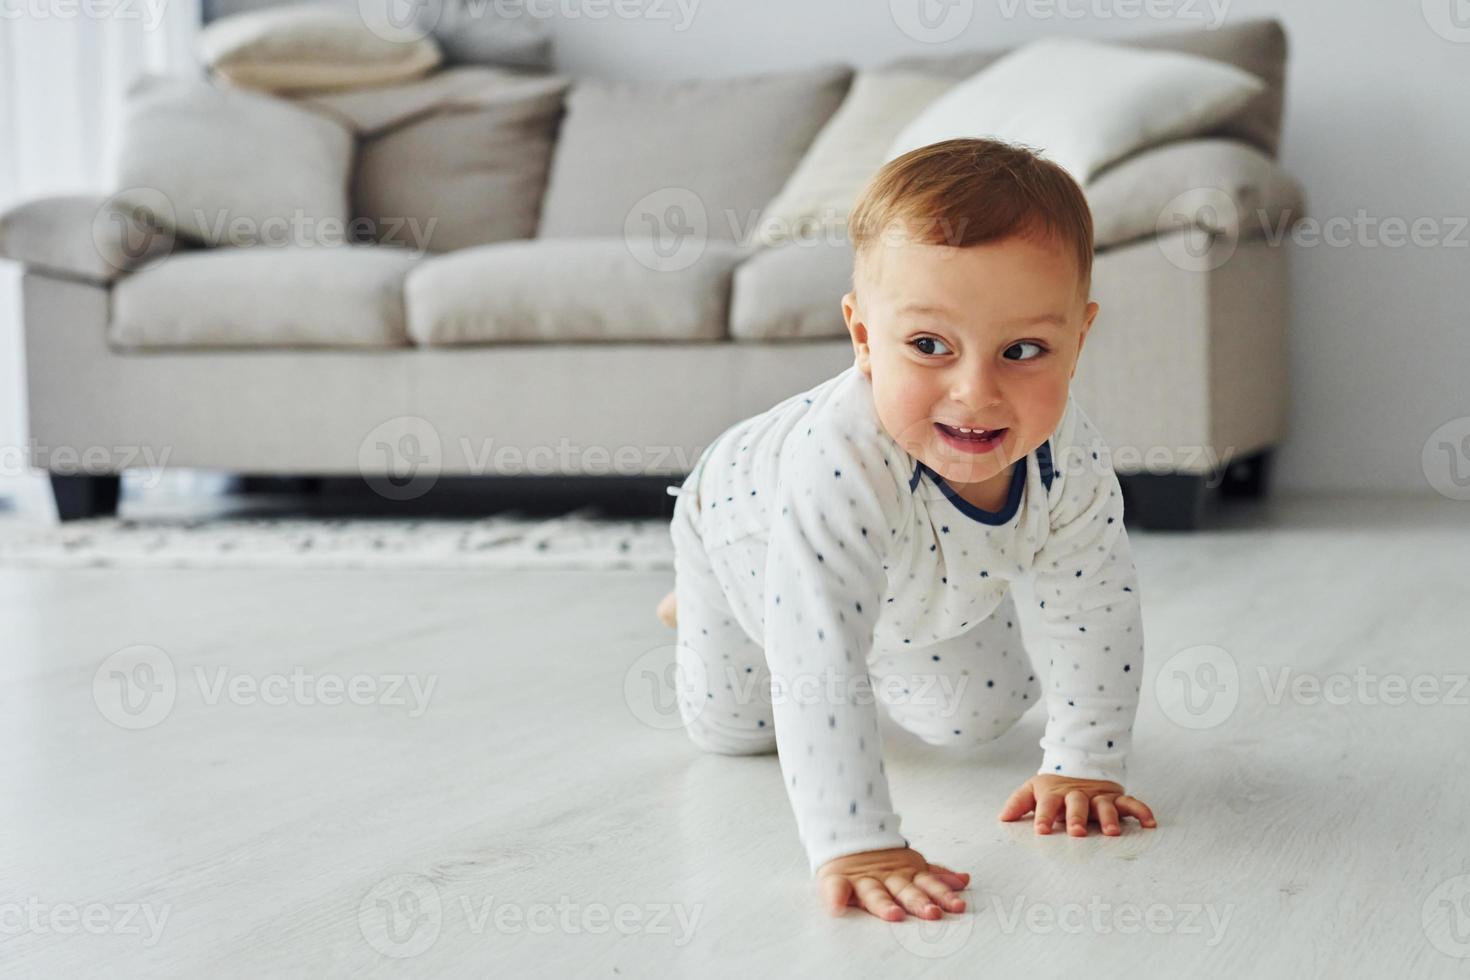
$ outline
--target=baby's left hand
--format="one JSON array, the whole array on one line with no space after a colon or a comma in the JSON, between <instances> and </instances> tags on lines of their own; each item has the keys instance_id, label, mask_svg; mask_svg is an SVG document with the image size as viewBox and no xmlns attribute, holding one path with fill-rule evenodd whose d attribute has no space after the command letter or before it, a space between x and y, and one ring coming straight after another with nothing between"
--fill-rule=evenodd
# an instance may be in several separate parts
<instances>
[{"instance_id":1,"label":"baby's left hand","mask_svg":"<svg viewBox=\"0 0 1470 980\"><path fill-rule=\"evenodd\" d=\"M1155 828L1157 823L1149 807L1140 800L1123 794L1123 787L1115 782L1039 774L1031 778L1010 796L999 815L1001 821L1015 821L1035 809L1035 829L1037 834L1051 834L1054 823L1064 808L1068 833L1072 836L1086 836L1089 816L1094 816L1104 835L1116 836L1121 834L1120 814L1134 816L1144 828Z\"/></svg>"}]
</instances>

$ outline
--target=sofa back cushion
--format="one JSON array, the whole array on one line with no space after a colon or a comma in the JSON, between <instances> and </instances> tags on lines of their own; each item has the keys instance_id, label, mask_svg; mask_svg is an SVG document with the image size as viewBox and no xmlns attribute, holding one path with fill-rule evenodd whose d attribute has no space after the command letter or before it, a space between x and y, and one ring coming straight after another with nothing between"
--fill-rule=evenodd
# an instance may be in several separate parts
<instances>
[{"instance_id":1,"label":"sofa back cushion","mask_svg":"<svg viewBox=\"0 0 1470 980\"><path fill-rule=\"evenodd\" d=\"M129 88L116 175L117 205L146 213L156 225L173 231L186 240L209 245L344 243L348 234L348 183L353 160L353 137L349 130L335 120L273 96L188 79L144 75Z\"/></svg>"},{"instance_id":2,"label":"sofa back cushion","mask_svg":"<svg viewBox=\"0 0 1470 980\"><path fill-rule=\"evenodd\" d=\"M1287 41L1282 25L1276 19L1254 19L1213 29L1195 29L1107 39L1112 43L1146 49L1177 51L1231 64L1261 78L1266 87L1227 120L1202 135L1246 140L1274 157L1278 149L1282 122ZM908 56L886 64L888 69L926 72L964 78L975 75L1012 49L992 49L934 56Z\"/></svg>"},{"instance_id":3,"label":"sofa back cushion","mask_svg":"<svg viewBox=\"0 0 1470 980\"><path fill-rule=\"evenodd\" d=\"M817 137L782 190L763 211L757 237L758 244L771 247L792 240L808 241L826 239L830 233L845 238L847 216L861 189L882 165L892 140L922 110L954 85L954 79L944 76L892 71L859 71L845 100Z\"/></svg>"},{"instance_id":4,"label":"sofa back cushion","mask_svg":"<svg viewBox=\"0 0 1470 980\"><path fill-rule=\"evenodd\" d=\"M560 77L482 67L454 68L406 85L312 97L302 102L337 117L358 135L358 150L352 185L352 205L359 238L433 252L534 237L567 80Z\"/></svg>"},{"instance_id":5,"label":"sofa back cushion","mask_svg":"<svg viewBox=\"0 0 1470 980\"><path fill-rule=\"evenodd\" d=\"M733 78L680 81L583 81L571 88L554 155L538 236L554 238L641 234L663 222L702 230L711 241L741 241L753 238L761 210L777 194L817 134L843 100L853 74L851 67L833 65L797 72Z\"/></svg>"}]
</instances>

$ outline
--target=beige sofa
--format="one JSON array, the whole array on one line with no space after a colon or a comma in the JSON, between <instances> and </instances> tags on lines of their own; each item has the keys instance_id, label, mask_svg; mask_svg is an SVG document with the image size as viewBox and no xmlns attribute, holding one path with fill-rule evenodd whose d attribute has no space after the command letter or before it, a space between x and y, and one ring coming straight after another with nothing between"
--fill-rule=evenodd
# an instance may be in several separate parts
<instances>
[{"instance_id":1,"label":"beige sofa","mask_svg":"<svg viewBox=\"0 0 1470 980\"><path fill-rule=\"evenodd\" d=\"M479 97L474 69L448 73L377 99L341 97L314 105L354 134L351 212L441 217L450 231L423 250L396 243L231 247L158 234L119 198L55 198L26 203L0 219L0 253L22 262L32 454L51 474L63 517L99 514L115 504L117 473L138 466L196 467L250 474L361 475L387 496L410 497L428 475L682 475L722 428L844 368L852 359L838 304L850 277L851 252L841 240L754 247L725 216L753 217L771 199L848 90L852 68L827 66L800 72L684 84L522 81L516 98ZM1277 166L1286 48L1279 23L1255 20L1214 31L1174 32L1133 41L1237 63L1267 81L1268 90L1217 131L1147 149L1108 167L1085 186L1097 225L1094 294L1102 309L1073 384L1110 443L1135 523L1152 527L1194 527L1218 492L1260 492L1269 450L1284 437L1287 246L1270 240L1302 212L1300 186ZM696 249L662 265L630 244L639 210L674 216L686 190L711 208ZM534 136L509 160L498 144L478 175L453 155L474 151L455 127L491 124ZM894 66L963 78L1000 51L903 60ZM521 202L479 218L480 194Z\"/></svg>"}]
</instances>

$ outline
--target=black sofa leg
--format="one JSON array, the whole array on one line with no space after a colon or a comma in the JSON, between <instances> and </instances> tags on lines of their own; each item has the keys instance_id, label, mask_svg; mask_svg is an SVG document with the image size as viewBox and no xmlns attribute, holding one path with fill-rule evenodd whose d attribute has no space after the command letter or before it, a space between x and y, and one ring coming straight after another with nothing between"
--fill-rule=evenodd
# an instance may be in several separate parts
<instances>
[{"instance_id":1,"label":"black sofa leg","mask_svg":"<svg viewBox=\"0 0 1470 980\"><path fill-rule=\"evenodd\" d=\"M1265 494L1272 457L1272 449L1263 449L1255 453L1233 461L1226 467L1220 489L1222 496L1233 499L1261 500Z\"/></svg>"},{"instance_id":2,"label":"black sofa leg","mask_svg":"<svg viewBox=\"0 0 1470 980\"><path fill-rule=\"evenodd\" d=\"M1213 500L1206 475L1150 474L1118 475L1124 495L1125 521L1128 525L1148 530L1173 531L1197 530L1205 519L1208 504Z\"/></svg>"},{"instance_id":3,"label":"black sofa leg","mask_svg":"<svg viewBox=\"0 0 1470 980\"><path fill-rule=\"evenodd\" d=\"M59 520L66 521L115 515L118 505L121 478L117 475L53 474L49 476Z\"/></svg>"}]
</instances>

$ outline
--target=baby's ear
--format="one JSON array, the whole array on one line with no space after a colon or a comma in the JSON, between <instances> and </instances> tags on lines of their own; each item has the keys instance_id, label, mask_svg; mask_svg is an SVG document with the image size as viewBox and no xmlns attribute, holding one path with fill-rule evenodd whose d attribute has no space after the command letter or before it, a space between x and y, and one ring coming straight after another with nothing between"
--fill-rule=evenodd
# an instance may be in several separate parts
<instances>
[{"instance_id":1,"label":"baby's ear","mask_svg":"<svg viewBox=\"0 0 1470 980\"><path fill-rule=\"evenodd\" d=\"M866 325L861 319L862 314L857 305L856 291L850 291L842 297L842 308L845 323L849 331L855 354L855 361L860 370L866 375L870 375L868 333Z\"/></svg>"},{"instance_id":2,"label":"baby's ear","mask_svg":"<svg viewBox=\"0 0 1470 980\"><path fill-rule=\"evenodd\" d=\"M1100 307L1096 302L1090 302L1084 311L1083 321L1079 338L1079 345L1069 378L1075 377L1075 373L1085 342L1086 337L1093 324Z\"/></svg>"}]
</instances>

